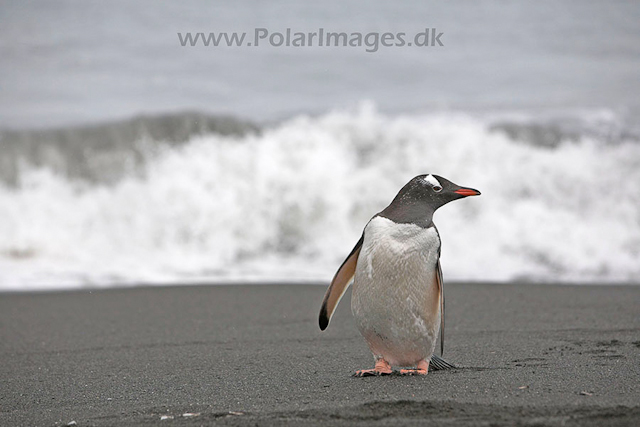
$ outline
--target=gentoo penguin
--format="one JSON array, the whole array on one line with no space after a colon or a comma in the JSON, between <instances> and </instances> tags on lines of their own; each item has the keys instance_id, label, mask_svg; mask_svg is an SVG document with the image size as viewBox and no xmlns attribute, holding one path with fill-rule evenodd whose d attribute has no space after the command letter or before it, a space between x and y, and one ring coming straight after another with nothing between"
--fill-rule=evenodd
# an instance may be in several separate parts
<instances>
[{"instance_id":1,"label":"gentoo penguin","mask_svg":"<svg viewBox=\"0 0 640 427\"><path fill-rule=\"evenodd\" d=\"M451 201L480 194L478 190L459 186L437 175L428 174L415 177L400 190L389 206L374 216L367 224L360 239L337 271L325 295L319 315L320 330L326 329L337 305L353 278L352 310L357 326L372 351L375 361L375 368L356 371L355 376L382 375L391 374L393 366L408 368L399 370L401 374L426 375L434 352L439 330L441 343L441 355L444 349L444 295L442 273L439 259L441 244L439 233L432 219L434 212L440 207Z\"/></svg>"}]
</instances>

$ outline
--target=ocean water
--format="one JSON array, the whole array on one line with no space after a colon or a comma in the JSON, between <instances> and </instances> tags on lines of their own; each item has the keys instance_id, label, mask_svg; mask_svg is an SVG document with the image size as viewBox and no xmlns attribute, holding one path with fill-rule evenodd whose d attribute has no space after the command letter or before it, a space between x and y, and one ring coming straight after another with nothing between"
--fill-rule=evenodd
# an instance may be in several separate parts
<instances>
[{"instance_id":1,"label":"ocean water","mask_svg":"<svg viewBox=\"0 0 640 427\"><path fill-rule=\"evenodd\" d=\"M619 116L609 111L577 111L563 119L499 114L485 116L450 112L391 115L380 113L373 104L365 103L352 110L336 110L317 116L300 115L272 126L224 135L220 133L197 134L176 145L140 139L129 147L145 160L124 169L116 159L131 158L122 148L102 153L105 171L116 169L104 183L69 170L77 165L76 150L31 145L30 155L50 166L31 167L25 155L14 161L23 165L14 184L0 186L0 282L3 288L45 288L51 286L108 286L114 284L257 280L328 281L372 215L384 208L409 179L424 172L440 174L460 184L481 189L482 196L454 202L437 211L435 218L443 240L442 263L447 280L519 280L565 282L637 282L640 275L640 135L630 133Z\"/></svg>"},{"instance_id":2,"label":"ocean water","mask_svg":"<svg viewBox=\"0 0 640 427\"><path fill-rule=\"evenodd\" d=\"M291 0L216 2L186 0L178 3L116 0L107 3L94 0L26 0L0 3L0 128L38 128L130 118L135 115L196 110L260 121L284 120L302 112L320 114L338 108L353 107L363 100L373 100L382 111L395 113L448 109L473 110L527 108L639 108L640 78L640 4L626 0L566 2L542 1L515 3L493 0L467 2L407 1L397 4L378 0L332 1L310 4ZM441 32L443 47L381 47L374 53L364 47L270 47L181 46L178 33L247 32L250 39L258 27L271 32L316 32L320 30L350 33L405 32L407 39L429 27Z\"/></svg>"},{"instance_id":3,"label":"ocean water","mask_svg":"<svg viewBox=\"0 0 640 427\"><path fill-rule=\"evenodd\" d=\"M446 280L606 283L640 282L640 28L640 8L633 2L585 1L577 5L546 2L514 5L498 1L455 3L417 2L401 7L381 2L353 2L303 6L293 2L182 3L178 6L149 2L37 1L0 3L0 290L50 289L141 284L258 281L328 281L358 239L366 222L390 202L400 188L416 174L434 173L482 191L482 196L454 202L438 211L434 218L443 239L442 262ZM431 27L443 32L443 48L394 47L367 53L366 48L180 47L177 32L250 31L256 28L358 32L418 32Z\"/></svg>"}]
</instances>

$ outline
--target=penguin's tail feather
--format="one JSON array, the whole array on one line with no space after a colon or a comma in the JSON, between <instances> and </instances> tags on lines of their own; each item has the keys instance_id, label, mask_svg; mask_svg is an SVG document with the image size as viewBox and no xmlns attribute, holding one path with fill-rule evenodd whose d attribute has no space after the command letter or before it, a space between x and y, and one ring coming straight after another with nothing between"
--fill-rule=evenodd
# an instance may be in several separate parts
<instances>
[{"instance_id":1,"label":"penguin's tail feather","mask_svg":"<svg viewBox=\"0 0 640 427\"><path fill-rule=\"evenodd\" d=\"M435 355L432 355L431 361L429 365L430 370L436 371L439 370L443 370L456 369L457 367L434 354Z\"/></svg>"}]
</instances>

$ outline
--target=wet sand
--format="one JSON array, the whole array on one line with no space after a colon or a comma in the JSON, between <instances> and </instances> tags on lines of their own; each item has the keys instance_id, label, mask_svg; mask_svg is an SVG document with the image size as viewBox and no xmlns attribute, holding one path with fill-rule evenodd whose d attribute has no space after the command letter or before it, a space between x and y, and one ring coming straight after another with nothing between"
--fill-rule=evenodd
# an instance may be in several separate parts
<instances>
[{"instance_id":1,"label":"wet sand","mask_svg":"<svg viewBox=\"0 0 640 427\"><path fill-rule=\"evenodd\" d=\"M372 367L372 358L351 317L348 292L325 333L317 327L317 315L325 287L288 285L159 287L47 293L0 294L0 426L8 425L141 425L543 425L596 426L640 425L640 286L578 286L478 284L447 284L447 339L444 357L461 369L434 372L424 377L399 376L351 378L356 369Z\"/></svg>"}]
</instances>

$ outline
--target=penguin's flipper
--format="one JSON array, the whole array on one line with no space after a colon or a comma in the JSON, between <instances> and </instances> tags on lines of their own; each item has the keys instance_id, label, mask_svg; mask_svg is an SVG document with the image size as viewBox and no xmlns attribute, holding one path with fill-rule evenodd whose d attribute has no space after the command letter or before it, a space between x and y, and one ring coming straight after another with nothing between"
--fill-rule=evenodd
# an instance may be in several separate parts
<instances>
[{"instance_id":1,"label":"penguin's flipper","mask_svg":"<svg viewBox=\"0 0 640 427\"><path fill-rule=\"evenodd\" d=\"M430 370L436 371L437 370L441 370L456 369L457 367L434 354L431 359L429 366Z\"/></svg>"},{"instance_id":2,"label":"penguin's flipper","mask_svg":"<svg viewBox=\"0 0 640 427\"><path fill-rule=\"evenodd\" d=\"M440 338L441 356L443 356L444 349L445 333L445 304L444 285L442 271L441 266L439 258L436 267L436 277L438 286L440 293L441 326L440 327Z\"/></svg>"},{"instance_id":3,"label":"penguin's flipper","mask_svg":"<svg viewBox=\"0 0 640 427\"><path fill-rule=\"evenodd\" d=\"M321 330L325 330L329 323L337 305L341 299L355 274L358 256L364 240L364 232L363 234L351 252L344 261L336 273L324 297L319 316L319 325Z\"/></svg>"}]
</instances>

